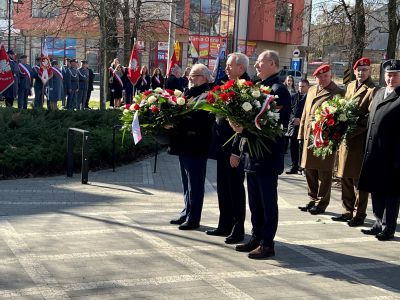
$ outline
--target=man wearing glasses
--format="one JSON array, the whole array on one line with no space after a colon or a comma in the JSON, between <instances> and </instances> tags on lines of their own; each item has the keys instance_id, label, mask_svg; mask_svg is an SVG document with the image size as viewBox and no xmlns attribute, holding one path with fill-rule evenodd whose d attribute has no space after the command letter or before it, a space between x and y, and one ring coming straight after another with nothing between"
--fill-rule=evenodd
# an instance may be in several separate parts
<instances>
[{"instance_id":1,"label":"man wearing glasses","mask_svg":"<svg viewBox=\"0 0 400 300\"><path fill-rule=\"evenodd\" d=\"M353 68L356 79L348 85L345 99L352 99L356 100L360 111L360 117L358 121L357 127L346 139L340 146L338 154L338 167L337 176L341 178L342 200L343 211L340 216L332 217L333 221L347 222L350 227L360 226L364 224L368 200L368 193L357 189L358 182L363 156L363 151L366 135L368 112L369 107L376 90L371 78L370 58L362 57L354 64Z\"/></svg>"}]
</instances>

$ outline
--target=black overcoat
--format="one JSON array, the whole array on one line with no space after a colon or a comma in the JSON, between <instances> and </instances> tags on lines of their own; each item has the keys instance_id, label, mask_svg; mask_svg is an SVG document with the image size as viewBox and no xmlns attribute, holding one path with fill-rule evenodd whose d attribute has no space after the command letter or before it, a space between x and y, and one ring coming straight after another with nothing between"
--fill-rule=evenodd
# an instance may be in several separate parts
<instances>
[{"instance_id":1,"label":"black overcoat","mask_svg":"<svg viewBox=\"0 0 400 300\"><path fill-rule=\"evenodd\" d=\"M385 98L385 88L381 88L376 94L372 101L368 123L368 127L366 143L359 182L359 189L367 192L382 193L392 195L400 195L400 100L400 87L399 87Z\"/></svg>"}]
</instances>

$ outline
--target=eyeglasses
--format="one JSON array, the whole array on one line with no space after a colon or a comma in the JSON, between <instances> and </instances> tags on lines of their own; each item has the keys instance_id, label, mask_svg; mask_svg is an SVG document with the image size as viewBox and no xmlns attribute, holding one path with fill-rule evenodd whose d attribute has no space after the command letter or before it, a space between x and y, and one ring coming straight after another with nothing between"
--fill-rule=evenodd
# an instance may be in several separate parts
<instances>
[{"instance_id":1,"label":"eyeglasses","mask_svg":"<svg viewBox=\"0 0 400 300\"><path fill-rule=\"evenodd\" d=\"M267 62L268 61L273 62L273 60L271 59L261 59L263 60L259 60L255 61L255 64L258 64L262 62Z\"/></svg>"}]
</instances>

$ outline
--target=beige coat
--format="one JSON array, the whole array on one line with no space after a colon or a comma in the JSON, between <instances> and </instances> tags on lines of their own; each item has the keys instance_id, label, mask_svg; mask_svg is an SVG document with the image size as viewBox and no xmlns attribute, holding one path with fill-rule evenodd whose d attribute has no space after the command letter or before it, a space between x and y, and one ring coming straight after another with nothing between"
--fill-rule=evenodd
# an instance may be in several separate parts
<instances>
[{"instance_id":1,"label":"beige coat","mask_svg":"<svg viewBox=\"0 0 400 300\"><path fill-rule=\"evenodd\" d=\"M365 139L366 139L368 110L373 97L377 89L371 79L369 77L362 85L357 88L356 85L356 80L349 83L345 97L347 99L356 99L361 112L361 116L358 122L358 125L354 132L350 134L344 142L340 145L338 153L338 166L337 175L338 177L353 178L358 178L361 168L364 150Z\"/></svg>"},{"instance_id":2,"label":"beige coat","mask_svg":"<svg viewBox=\"0 0 400 300\"><path fill-rule=\"evenodd\" d=\"M341 89L332 81L327 87L317 92L317 86L313 86L309 89L305 103L299 129L298 139L303 140L303 149L301 161L301 167L308 169L316 169L326 171L332 171L334 162L335 154L329 155L324 159L314 156L312 150L308 149L309 144L311 143L310 136L312 132L312 128L311 124L316 109L322 105L322 103L331 99L336 95L344 95L345 91Z\"/></svg>"}]
</instances>

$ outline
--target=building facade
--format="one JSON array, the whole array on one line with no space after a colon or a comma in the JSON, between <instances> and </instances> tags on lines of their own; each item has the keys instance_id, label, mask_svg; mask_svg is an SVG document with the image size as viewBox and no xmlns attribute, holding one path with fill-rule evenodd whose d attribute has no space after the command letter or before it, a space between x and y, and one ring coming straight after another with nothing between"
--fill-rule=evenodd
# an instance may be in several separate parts
<instances>
[{"instance_id":1,"label":"building facade","mask_svg":"<svg viewBox=\"0 0 400 300\"><path fill-rule=\"evenodd\" d=\"M177 30L176 39L180 45L180 65L184 68L198 62L206 64L210 69L214 68L220 45L225 45L228 52L240 51L247 54L253 63L259 53L268 48L278 51L282 59L282 66L290 68L293 50L304 44L304 0L273 1L269 0L177 0ZM99 27L80 16L79 11L67 12L57 5L58 1L53 1L54 5L41 6L42 0L24 0L23 4L13 10L13 29L16 33L13 48L20 54L27 54L32 64L35 57L39 56L41 43L46 35L47 46L50 55L61 62L66 58L88 59L91 68L98 71L99 53ZM160 21L158 26L153 26L146 30L152 30L154 34L139 33L139 38L142 42L141 63L151 68L160 67L165 71L167 63L168 41L168 25ZM8 0L0 0L1 5Z\"/></svg>"}]
</instances>

